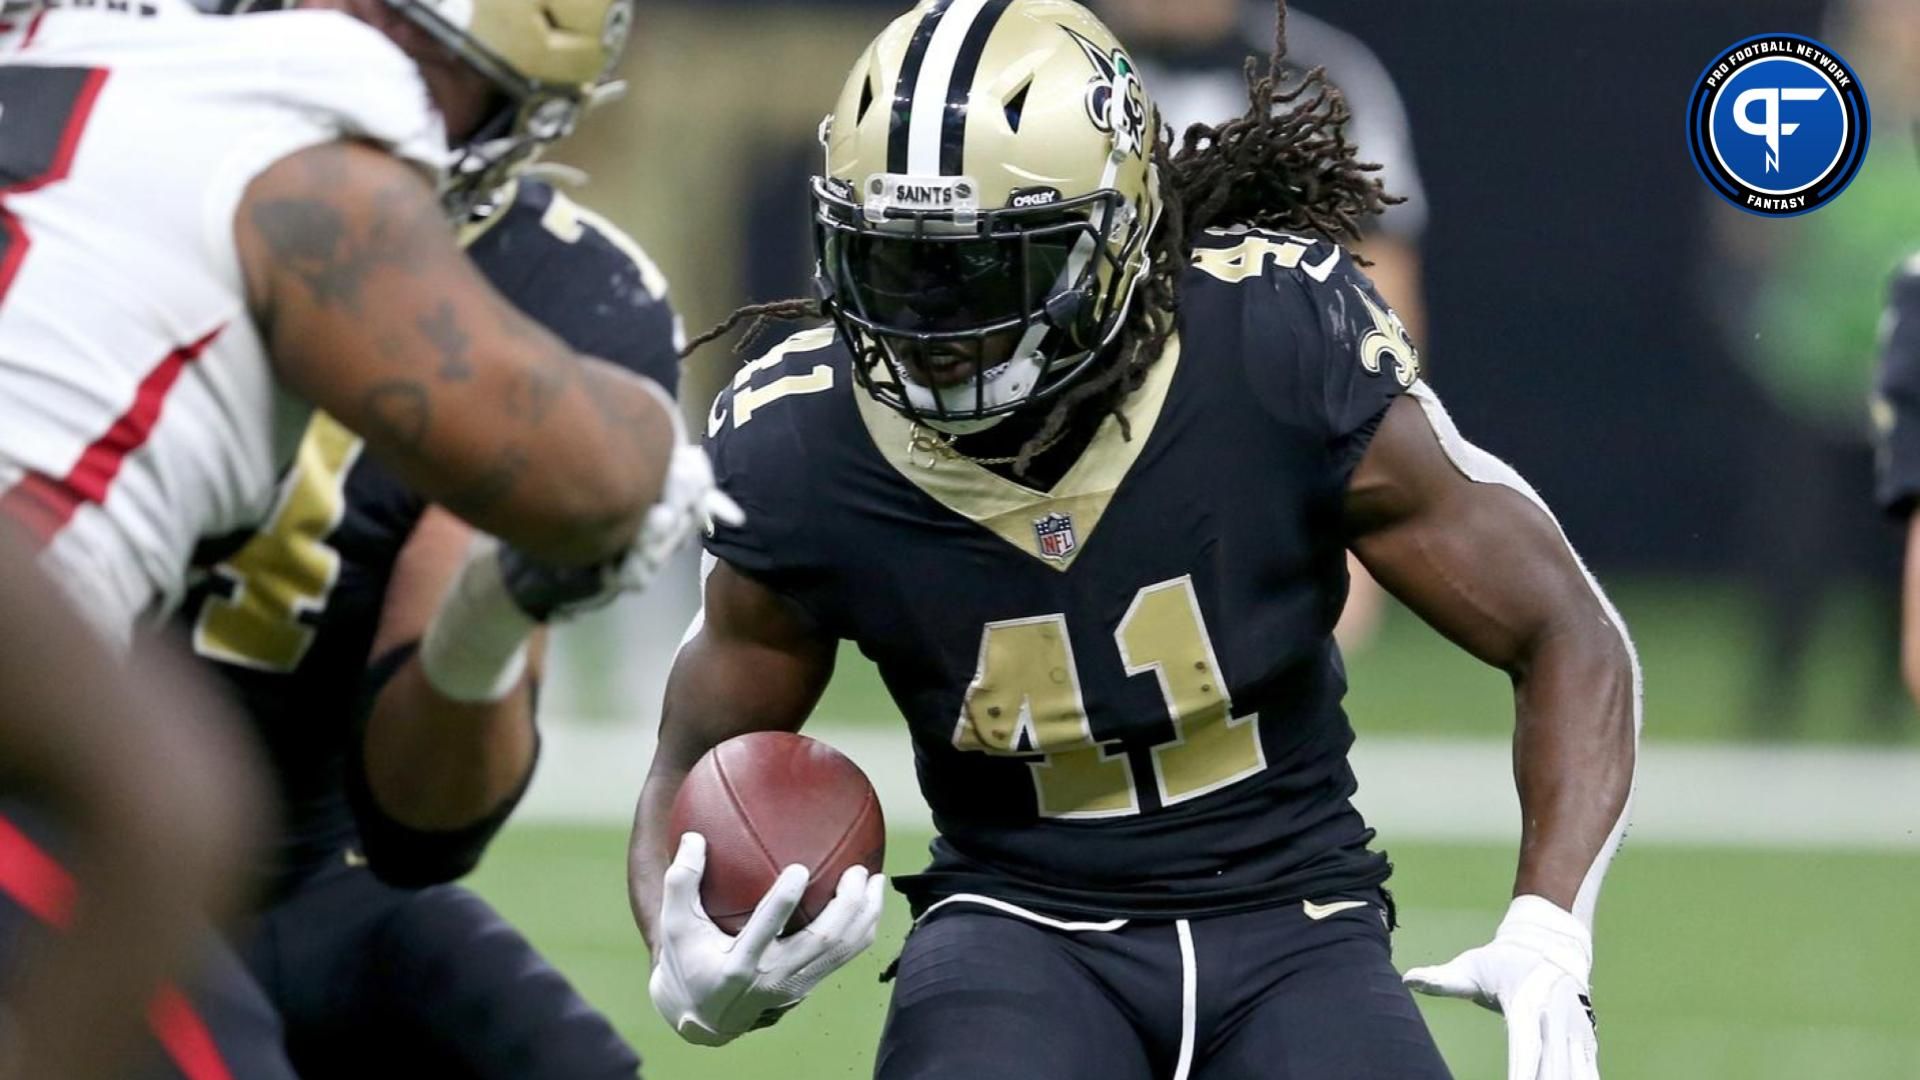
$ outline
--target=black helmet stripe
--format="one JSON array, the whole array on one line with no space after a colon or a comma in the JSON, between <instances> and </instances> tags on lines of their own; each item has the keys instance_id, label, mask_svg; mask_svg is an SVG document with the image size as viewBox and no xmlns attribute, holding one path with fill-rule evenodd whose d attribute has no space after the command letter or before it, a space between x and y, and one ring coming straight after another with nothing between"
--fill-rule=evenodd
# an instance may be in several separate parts
<instances>
[{"instance_id":1,"label":"black helmet stripe","mask_svg":"<svg viewBox=\"0 0 1920 1080\"><path fill-rule=\"evenodd\" d=\"M941 175L961 175L964 171L964 151L971 90L987 44L996 26L1013 0L990 0L976 17L956 59L946 98L941 147Z\"/></svg>"},{"instance_id":2,"label":"black helmet stripe","mask_svg":"<svg viewBox=\"0 0 1920 1080\"><path fill-rule=\"evenodd\" d=\"M933 37L953 0L938 0L927 12L909 44L895 92L891 111L888 152L888 172L896 174L907 174L910 160L909 152L913 97Z\"/></svg>"},{"instance_id":3,"label":"black helmet stripe","mask_svg":"<svg viewBox=\"0 0 1920 1080\"><path fill-rule=\"evenodd\" d=\"M908 46L894 98L889 130L888 171L895 174L922 176L958 174L962 163L970 91L988 41L1013 0L940 0L928 8Z\"/></svg>"}]
</instances>

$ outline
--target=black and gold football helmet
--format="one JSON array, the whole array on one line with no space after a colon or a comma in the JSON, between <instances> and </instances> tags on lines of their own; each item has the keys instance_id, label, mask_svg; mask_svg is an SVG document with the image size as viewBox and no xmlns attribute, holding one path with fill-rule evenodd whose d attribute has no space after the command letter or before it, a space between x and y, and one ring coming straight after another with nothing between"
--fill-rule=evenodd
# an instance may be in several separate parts
<instances>
[{"instance_id":1,"label":"black and gold football helmet","mask_svg":"<svg viewBox=\"0 0 1920 1080\"><path fill-rule=\"evenodd\" d=\"M827 168L812 184L819 284L825 308L855 353L857 378L878 401L927 425L963 435L1061 393L1090 370L1118 334L1149 261L1148 242L1163 209L1153 151L1161 133L1157 113L1126 50L1090 12L1070 0L925 0L882 32L856 64L833 113L821 127Z\"/></svg>"},{"instance_id":2,"label":"black and gold football helmet","mask_svg":"<svg viewBox=\"0 0 1920 1080\"><path fill-rule=\"evenodd\" d=\"M619 93L619 84L608 81L628 40L633 22L633 0L385 0L391 6L493 82L503 94L504 105L465 145L455 148L443 194L451 216L463 221L550 145L569 134L589 107Z\"/></svg>"}]
</instances>

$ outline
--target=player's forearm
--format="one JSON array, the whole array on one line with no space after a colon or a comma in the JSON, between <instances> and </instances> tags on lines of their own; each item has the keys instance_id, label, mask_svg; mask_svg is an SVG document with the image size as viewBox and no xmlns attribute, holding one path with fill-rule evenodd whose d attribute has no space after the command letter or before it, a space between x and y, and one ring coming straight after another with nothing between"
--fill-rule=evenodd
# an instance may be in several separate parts
<instances>
[{"instance_id":1,"label":"player's forearm","mask_svg":"<svg viewBox=\"0 0 1920 1080\"><path fill-rule=\"evenodd\" d=\"M340 142L304 150L276 164L251 182L235 219L235 233L255 316L267 333L275 372L286 386L364 438L370 453L395 470L413 488L469 522L550 563L585 566L611 558L632 542L662 489L675 436L672 403L649 380L576 353L501 297L457 248L432 187L406 165L370 147Z\"/></svg>"},{"instance_id":2,"label":"player's forearm","mask_svg":"<svg viewBox=\"0 0 1920 1080\"><path fill-rule=\"evenodd\" d=\"M656 947L656 923L661 907L663 881L674 848L674 838L669 836L672 805L697 755L692 761L664 760L657 754L638 801L628 855L628 889L630 905L637 926L651 953Z\"/></svg>"},{"instance_id":3,"label":"player's forearm","mask_svg":"<svg viewBox=\"0 0 1920 1080\"><path fill-rule=\"evenodd\" d=\"M629 851L629 898L635 921L650 948L654 945L664 877L680 838L670 833L673 804L689 772L709 750L730 738L760 730L798 730L819 691L791 698L775 693L775 709L748 690L753 678L742 657L698 634L683 646L667 688L658 743L638 801ZM780 685L771 670L761 690Z\"/></svg>"},{"instance_id":4,"label":"player's forearm","mask_svg":"<svg viewBox=\"0 0 1920 1080\"><path fill-rule=\"evenodd\" d=\"M523 676L517 686L497 702L466 702L455 700L438 690L426 676L417 655L407 661L379 693L367 721L362 748L367 785L377 811L395 823L419 832L455 832L499 814L525 787L534 763L536 742L531 681Z\"/></svg>"},{"instance_id":5,"label":"player's forearm","mask_svg":"<svg viewBox=\"0 0 1920 1080\"><path fill-rule=\"evenodd\" d=\"M470 524L540 560L558 566L587 566L616 558L637 539L648 512L660 496L675 439L671 400L651 381L598 360L567 353L490 367L452 386L437 385L433 376L385 380L358 400L333 403L327 411L367 440L368 448L416 490ZM327 406L325 393L309 385L302 392Z\"/></svg>"},{"instance_id":6,"label":"player's forearm","mask_svg":"<svg viewBox=\"0 0 1920 1080\"><path fill-rule=\"evenodd\" d=\"M1543 634L1541 642L1515 670L1516 693L1515 770L1523 817L1521 853L1514 895L1536 894L1575 912L1584 887L1596 889L1630 798L1637 748L1634 672L1629 642L1617 628L1582 618Z\"/></svg>"},{"instance_id":7,"label":"player's forearm","mask_svg":"<svg viewBox=\"0 0 1920 1080\"><path fill-rule=\"evenodd\" d=\"M667 683L657 749L638 803L629 854L629 898L634 917L650 948L654 945L664 877L680 838L670 835L673 803L688 773L709 750L730 738L760 731L799 731L819 700L834 670L838 642L819 633L788 601L722 562L712 565L705 584L706 604L684 641Z\"/></svg>"}]
</instances>

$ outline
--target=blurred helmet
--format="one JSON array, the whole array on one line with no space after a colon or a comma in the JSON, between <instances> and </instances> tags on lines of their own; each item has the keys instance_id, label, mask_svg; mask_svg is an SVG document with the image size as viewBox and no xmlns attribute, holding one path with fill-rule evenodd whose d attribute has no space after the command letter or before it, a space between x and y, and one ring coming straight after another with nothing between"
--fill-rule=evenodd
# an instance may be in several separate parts
<instances>
[{"instance_id":1,"label":"blurred helmet","mask_svg":"<svg viewBox=\"0 0 1920 1080\"><path fill-rule=\"evenodd\" d=\"M633 22L633 0L385 0L392 7L488 78L504 94L504 105L464 146L457 148L444 195L451 214L463 219L552 143L570 134L587 108L620 90L609 78L626 45Z\"/></svg>"},{"instance_id":2,"label":"blurred helmet","mask_svg":"<svg viewBox=\"0 0 1920 1080\"><path fill-rule=\"evenodd\" d=\"M1089 373L1119 332L1149 261L1148 240L1163 210L1153 152L1160 138L1159 118L1131 60L1114 35L1085 8L1068 0L925 0L879 35L856 64L833 113L821 127L827 167L812 185L819 284L825 308L854 352L856 377L876 400L923 423L954 433L979 430L1024 407L1056 396Z\"/></svg>"}]
</instances>

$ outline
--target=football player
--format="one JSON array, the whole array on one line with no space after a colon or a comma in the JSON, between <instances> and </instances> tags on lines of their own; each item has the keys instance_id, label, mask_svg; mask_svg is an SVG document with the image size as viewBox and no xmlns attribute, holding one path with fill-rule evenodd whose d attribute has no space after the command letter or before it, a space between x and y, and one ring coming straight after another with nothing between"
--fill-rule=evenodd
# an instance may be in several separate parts
<instances>
[{"instance_id":1,"label":"football player","mask_svg":"<svg viewBox=\"0 0 1920 1080\"><path fill-rule=\"evenodd\" d=\"M192 954L208 911L227 912L237 905L241 865L253 846L260 796L237 734L213 699L150 656L138 683L121 670L33 565L28 548L7 521L0 524L0 754L8 784L29 790L67 821L71 873L38 857L12 824L0 820L0 896L37 911L63 929L11 975L0 1038L13 1076L102 1080L123 1075L124 1060L138 1044L146 1005L155 985Z\"/></svg>"},{"instance_id":2,"label":"football player","mask_svg":"<svg viewBox=\"0 0 1920 1080\"><path fill-rule=\"evenodd\" d=\"M704 616L678 657L631 851L631 901L653 955L652 999L684 1038L718 1044L777 1018L872 937L878 891L855 869L811 926L778 938L807 874L785 871L737 939L717 930L698 903L705 841L669 834L670 806L690 766L723 738L803 725L847 640L875 662L908 727L938 834L927 870L896 882L914 912L877 1058L881 1080L1442 1077L1448 1072L1390 956L1389 865L1354 806L1342 663L1330 636L1346 590L1346 549L1435 628L1514 678L1522 844L1512 903L1490 942L1406 982L1505 1012L1513 1079L1597 1076L1588 1001L1594 900L1624 825L1638 741L1638 674L1624 627L1537 496L1509 467L1467 442L1423 381L1405 329L1339 244L1383 199L1341 132L1346 109L1319 78L1277 97L1272 73L1256 81L1245 116L1168 145L1129 55L1098 21L1068 0L926 0L886 30L859 60L823 132L827 166L812 188L827 328L801 333L743 369L711 409L709 449L749 521L712 534Z\"/></svg>"},{"instance_id":3,"label":"football player","mask_svg":"<svg viewBox=\"0 0 1920 1080\"><path fill-rule=\"evenodd\" d=\"M720 501L701 451L681 444L671 397L649 380L579 354L505 302L457 248L435 189L457 94L467 76L433 34L384 4L358 5L352 14L302 10L239 20L206 18L181 0L84 7L9 4L0 32L0 506L38 545L38 559L103 635L119 646L179 601L190 562L267 516L311 405L321 406L410 484L518 547L500 559L534 584L560 580L531 559L578 568L582 590L639 580ZM289 1075L269 1008L238 974L213 978L186 1036L168 1042L177 1069L192 1072L202 1052L225 1056L227 1070L254 1079ZM445 669L466 687L500 675L517 657L456 655ZM42 912L0 901L0 918L15 923Z\"/></svg>"},{"instance_id":4,"label":"football player","mask_svg":"<svg viewBox=\"0 0 1920 1080\"><path fill-rule=\"evenodd\" d=\"M1878 498L1885 513L1908 528L1903 591L1901 666L1910 695L1920 704L1920 518L1913 513L1920 498L1920 253L1906 262L1892 283L1889 303L1880 328L1881 354L1872 409L1877 444Z\"/></svg>"},{"instance_id":5,"label":"football player","mask_svg":"<svg viewBox=\"0 0 1920 1080\"><path fill-rule=\"evenodd\" d=\"M329 417L315 417L273 517L193 593L183 613L195 647L236 689L270 755L285 807L267 905L241 953L280 1013L291 1058L302 1077L386 1075L581 1080L636 1076L640 1061L611 1025L479 897L449 882L471 869L528 784L535 759L532 641L538 623L603 595L592 579L571 596L479 545L451 514L430 504ZM444 191L471 259L509 302L569 345L675 388L681 335L659 269L617 228L521 170L608 87L631 13L630 0L476 0L465 23L435 3L397 0L391 9L442 44L461 79L446 101L458 163Z\"/></svg>"}]
</instances>

